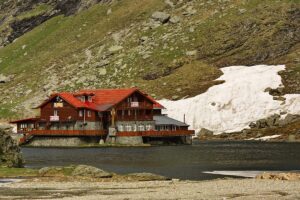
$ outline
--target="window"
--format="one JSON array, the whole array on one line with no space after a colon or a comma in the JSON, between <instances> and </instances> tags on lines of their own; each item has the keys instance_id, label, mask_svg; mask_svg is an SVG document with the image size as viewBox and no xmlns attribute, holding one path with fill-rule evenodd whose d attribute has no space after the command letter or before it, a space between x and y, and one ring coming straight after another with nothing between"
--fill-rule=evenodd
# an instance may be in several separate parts
<instances>
[{"instance_id":1,"label":"window","mask_svg":"<svg viewBox=\"0 0 300 200\"><path fill-rule=\"evenodd\" d=\"M91 102L92 102L92 96L88 96L88 101Z\"/></svg>"},{"instance_id":2,"label":"window","mask_svg":"<svg viewBox=\"0 0 300 200\"><path fill-rule=\"evenodd\" d=\"M124 131L122 123L121 125L118 125L118 131L120 131L120 132Z\"/></svg>"},{"instance_id":3,"label":"window","mask_svg":"<svg viewBox=\"0 0 300 200\"><path fill-rule=\"evenodd\" d=\"M87 112L88 117L91 117L92 115L91 111L89 109Z\"/></svg>"},{"instance_id":4,"label":"window","mask_svg":"<svg viewBox=\"0 0 300 200\"><path fill-rule=\"evenodd\" d=\"M58 110L54 110L54 116L58 116Z\"/></svg>"},{"instance_id":5,"label":"window","mask_svg":"<svg viewBox=\"0 0 300 200\"><path fill-rule=\"evenodd\" d=\"M132 126L130 125L126 125L126 131L132 131Z\"/></svg>"},{"instance_id":6,"label":"window","mask_svg":"<svg viewBox=\"0 0 300 200\"><path fill-rule=\"evenodd\" d=\"M22 129L27 128L27 124L21 124L20 127Z\"/></svg>"},{"instance_id":7,"label":"window","mask_svg":"<svg viewBox=\"0 0 300 200\"><path fill-rule=\"evenodd\" d=\"M129 109L128 111L128 116L132 115L131 114L131 111Z\"/></svg>"},{"instance_id":8,"label":"window","mask_svg":"<svg viewBox=\"0 0 300 200\"><path fill-rule=\"evenodd\" d=\"M85 96L81 96L81 101L84 102L85 102Z\"/></svg>"},{"instance_id":9,"label":"window","mask_svg":"<svg viewBox=\"0 0 300 200\"><path fill-rule=\"evenodd\" d=\"M83 117L83 111L81 109L79 112L79 117Z\"/></svg>"},{"instance_id":10,"label":"window","mask_svg":"<svg viewBox=\"0 0 300 200\"><path fill-rule=\"evenodd\" d=\"M135 123L133 126L133 131L136 132L137 130L137 125Z\"/></svg>"},{"instance_id":11,"label":"window","mask_svg":"<svg viewBox=\"0 0 300 200\"><path fill-rule=\"evenodd\" d=\"M141 124L137 127L139 127L139 131L145 131L145 126Z\"/></svg>"},{"instance_id":12,"label":"window","mask_svg":"<svg viewBox=\"0 0 300 200\"><path fill-rule=\"evenodd\" d=\"M147 132L148 131L152 129L152 125L151 124L147 124L146 127Z\"/></svg>"}]
</instances>

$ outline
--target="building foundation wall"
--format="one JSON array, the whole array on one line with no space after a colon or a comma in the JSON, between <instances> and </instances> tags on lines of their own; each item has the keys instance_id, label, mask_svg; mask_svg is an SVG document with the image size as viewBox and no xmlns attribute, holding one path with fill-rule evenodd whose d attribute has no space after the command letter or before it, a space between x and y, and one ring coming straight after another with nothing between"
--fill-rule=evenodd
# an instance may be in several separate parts
<instances>
[{"instance_id":1,"label":"building foundation wall","mask_svg":"<svg viewBox=\"0 0 300 200\"><path fill-rule=\"evenodd\" d=\"M116 142L117 144L130 145L138 145L143 144L143 138L140 136L131 136L127 137L123 136L121 137L116 137Z\"/></svg>"},{"instance_id":2,"label":"building foundation wall","mask_svg":"<svg viewBox=\"0 0 300 200\"><path fill-rule=\"evenodd\" d=\"M56 137L50 136L52 137L42 136L34 136L28 144L29 146L38 147L66 147L79 146L91 144L98 144L100 139L99 137Z\"/></svg>"}]
</instances>

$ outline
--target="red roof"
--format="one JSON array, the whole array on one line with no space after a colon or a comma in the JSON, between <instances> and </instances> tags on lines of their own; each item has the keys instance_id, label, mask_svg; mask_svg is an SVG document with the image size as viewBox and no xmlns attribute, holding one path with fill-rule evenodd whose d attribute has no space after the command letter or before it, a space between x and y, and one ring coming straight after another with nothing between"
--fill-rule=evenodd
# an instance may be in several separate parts
<instances>
[{"instance_id":1,"label":"red roof","mask_svg":"<svg viewBox=\"0 0 300 200\"><path fill-rule=\"evenodd\" d=\"M154 108L164 108L163 106L153 99L153 98L142 92L136 88L131 88L127 89L104 89L86 90L82 90L76 93L70 93L66 92L58 93L51 95L52 96L38 107L41 107L50 101L54 98L58 96L60 97L70 104L77 108L85 108L100 111L104 111L109 109L113 106L119 103L135 92L138 92L147 98L152 102L153 102ZM85 95L87 94L93 94L92 97L93 102L83 102L74 96Z\"/></svg>"},{"instance_id":2,"label":"red roof","mask_svg":"<svg viewBox=\"0 0 300 200\"><path fill-rule=\"evenodd\" d=\"M41 118L38 117L34 117L36 118L29 118L12 121L8 122L10 123L14 123L25 122L35 122L39 120Z\"/></svg>"}]
</instances>

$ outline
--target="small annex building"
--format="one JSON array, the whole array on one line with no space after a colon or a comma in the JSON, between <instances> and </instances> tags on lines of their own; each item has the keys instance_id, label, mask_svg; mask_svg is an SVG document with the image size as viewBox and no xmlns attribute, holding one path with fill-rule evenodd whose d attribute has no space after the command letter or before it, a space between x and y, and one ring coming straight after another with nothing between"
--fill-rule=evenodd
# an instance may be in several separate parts
<instances>
[{"instance_id":1,"label":"small annex building","mask_svg":"<svg viewBox=\"0 0 300 200\"><path fill-rule=\"evenodd\" d=\"M155 143L157 140L159 143L166 142L172 142L185 144L189 144L194 131L188 129L189 125L162 114L164 107L151 97L137 88L130 88L128 89L105 89L83 90L74 93L66 92L55 93L39 105L36 109L40 109L40 116L32 118L18 120L10 122L17 125L17 133L25 135L21 140L22 143L30 142L34 145L43 146L43 142L49 145L52 143L59 146L63 145L68 146L75 139L79 145L84 142L89 143L91 142L129 144Z\"/></svg>"}]
</instances>

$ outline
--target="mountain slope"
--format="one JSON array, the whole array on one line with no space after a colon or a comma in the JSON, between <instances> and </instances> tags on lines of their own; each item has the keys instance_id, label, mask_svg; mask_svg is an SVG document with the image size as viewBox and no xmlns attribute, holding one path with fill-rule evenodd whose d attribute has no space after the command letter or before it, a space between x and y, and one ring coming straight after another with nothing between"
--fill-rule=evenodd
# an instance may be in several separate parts
<instances>
[{"instance_id":1,"label":"mountain slope","mask_svg":"<svg viewBox=\"0 0 300 200\"><path fill-rule=\"evenodd\" d=\"M48 94L53 91L60 90L75 90L79 88L129 87L137 86L156 97L177 99L188 96L194 96L204 92L210 87L221 82L214 80L223 74L219 68L231 65L280 64L287 64L287 70L281 73L285 87L285 93L300 93L300 44L300 7L297 0L267 1L251 0L211 1L203 0L185 1L137 0L123 0L106 3L95 1L77 1L78 5L89 5L70 13L66 13L59 11L44 22L24 34L13 42L0 49L0 73L10 80L0 84L0 107L0 118L8 118L23 115L32 115L29 110ZM52 10L56 2L47 1L37 4L33 0L27 14L29 20L34 16L32 12L38 13L45 8ZM151 15L158 10L170 15L163 20ZM0 22L0 28L4 24Z\"/></svg>"}]
</instances>

